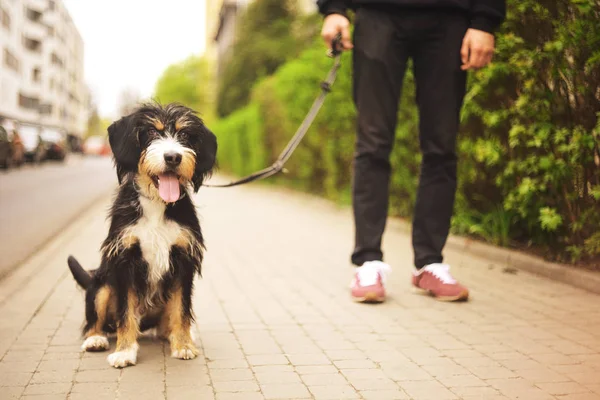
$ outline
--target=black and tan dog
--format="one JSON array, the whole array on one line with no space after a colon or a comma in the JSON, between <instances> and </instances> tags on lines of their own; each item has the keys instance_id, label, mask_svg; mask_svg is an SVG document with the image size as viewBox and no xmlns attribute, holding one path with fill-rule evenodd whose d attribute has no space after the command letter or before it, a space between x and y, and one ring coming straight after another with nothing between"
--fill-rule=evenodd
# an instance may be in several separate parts
<instances>
[{"instance_id":1,"label":"black and tan dog","mask_svg":"<svg viewBox=\"0 0 600 400\"><path fill-rule=\"evenodd\" d=\"M101 248L101 265L95 270L86 272L73 257L69 257L68 264L76 280L86 291L86 321L83 331L85 340L81 348L87 351L99 351L108 349L107 333L117 333L116 351L108 356L108 363L116 368L136 364L138 347L137 338L140 331L156 327L158 336L169 339L173 358L194 359L198 354L190 333L193 317L191 301L195 274L200 274L204 248L204 241L190 191L197 192L215 164L217 146L216 138L191 109L171 103L165 107L149 103L115 122L108 128L109 140L113 153L120 186L110 212L110 225L109 232Z\"/></svg>"}]
</instances>

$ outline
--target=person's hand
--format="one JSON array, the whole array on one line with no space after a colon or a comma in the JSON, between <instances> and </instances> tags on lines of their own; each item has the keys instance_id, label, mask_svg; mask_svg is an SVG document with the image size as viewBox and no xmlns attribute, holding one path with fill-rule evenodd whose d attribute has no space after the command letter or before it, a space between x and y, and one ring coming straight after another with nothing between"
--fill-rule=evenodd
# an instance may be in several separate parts
<instances>
[{"instance_id":1,"label":"person's hand","mask_svg":"<svg viewBox=\"0 0 600 400\"><path fill-rule=\"evenodd\" d=\"M336 35L339 33L341 34L341 44L343 50L348 50L353 48L350 36L350 24L348 19L344 16L340 14L331 14L324 18L324 21L321 34L328 47L331 48L332 42Z\"/></svg>"},{"instance_id":2,"label":"person's hand","mask_svg":"<svg viewBox=\"0 0 600 400\"><path fill-rule=\"evenodd\" d=\"M494 35L480 30L472 29L468 29L464 37L460 53L463 65L461 67L462 70L478 69L485 66L491 62L494 51L495 42Z\"/></svg>"}]
</instances>

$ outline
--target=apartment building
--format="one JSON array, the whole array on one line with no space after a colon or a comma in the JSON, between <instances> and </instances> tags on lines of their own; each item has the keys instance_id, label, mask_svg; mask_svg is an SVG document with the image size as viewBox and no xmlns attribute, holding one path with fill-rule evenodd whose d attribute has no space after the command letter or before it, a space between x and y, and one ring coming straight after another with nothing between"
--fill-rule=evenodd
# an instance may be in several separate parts
<instances>
[{"instance_id":1,"label":"apartment building","mask_svg":"<svg viewBox=\"0 0 600 400\"><path fill-rule=\"evenodd\" d=\"M84 46L83 41L66 8L61 0L0 0L0 117L13 119L23 123L30 123L60 129L71 135L81 136L86 130L89 106L89 93L84 81L84 68L83 64Z\"/></svg>"},{"instance_id":2,"label":"apartment building","mask_svg":"<svg viewBox=\"0 0 600 400\"><path fill-rule=\"evenodd\" d=\"M240 13L251 3L258 0L206 0L206 56L214 62L216 67L217 77L226 62L231 48L235 39L237 20ZM300 11L306 13L317 12L316 0L296 0Z\"/></svg>"}]
</instances>

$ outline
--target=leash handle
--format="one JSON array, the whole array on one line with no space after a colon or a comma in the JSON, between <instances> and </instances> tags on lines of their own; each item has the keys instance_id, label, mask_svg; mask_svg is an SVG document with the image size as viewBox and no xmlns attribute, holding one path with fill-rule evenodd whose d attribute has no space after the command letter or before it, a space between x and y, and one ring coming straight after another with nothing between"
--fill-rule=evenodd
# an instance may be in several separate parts
<instances>
[{"instance_id":1,"label":"leash handle","mask_svg":"<svg viewBox=\"0 0 600 400\"><path fill-rule=\"evenodd\" d=\"M341 44L341 33L338 33L333 39L331 43L331 47L332 48L327 51L327 56L332 58L337 56L342 53L343 49L342 45Z\"/></svg>"}]
</instances>

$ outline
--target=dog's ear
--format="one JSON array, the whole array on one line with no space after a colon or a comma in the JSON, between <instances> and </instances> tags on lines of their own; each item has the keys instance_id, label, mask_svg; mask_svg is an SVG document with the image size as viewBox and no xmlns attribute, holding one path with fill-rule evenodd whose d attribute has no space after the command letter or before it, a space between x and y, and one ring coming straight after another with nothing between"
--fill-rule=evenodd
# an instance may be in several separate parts
<instances>
[{"instance_id":1,"label":"dog's ear","mask_svg":"<svg viewBox=\"0 0 600 400\"><path fill-rule=\"evenodd\" d=\"M138 133L136 129L136 123L137 119L135 113L122 118L111 124L108 128L109 143L112 151L116 166L119 184L125 175L130 172L136 172L141 153L141 147L139 142Z\"/></svg>"},{"instance_id":2,"label":"dog's ear","mask_svg":"<svg viewBox=\"0 0 600 400\"><path fill-rule=\"evenodd\" d=\"M203 123L198 126L198 132L195 132L199 139L195 143L194 150L196 153L196 160L195 171L192 180L194 192L197 192L205 179L209 177L215 165L217 149L217 141L216 137Z\"/></svg>"}]
</instances>

